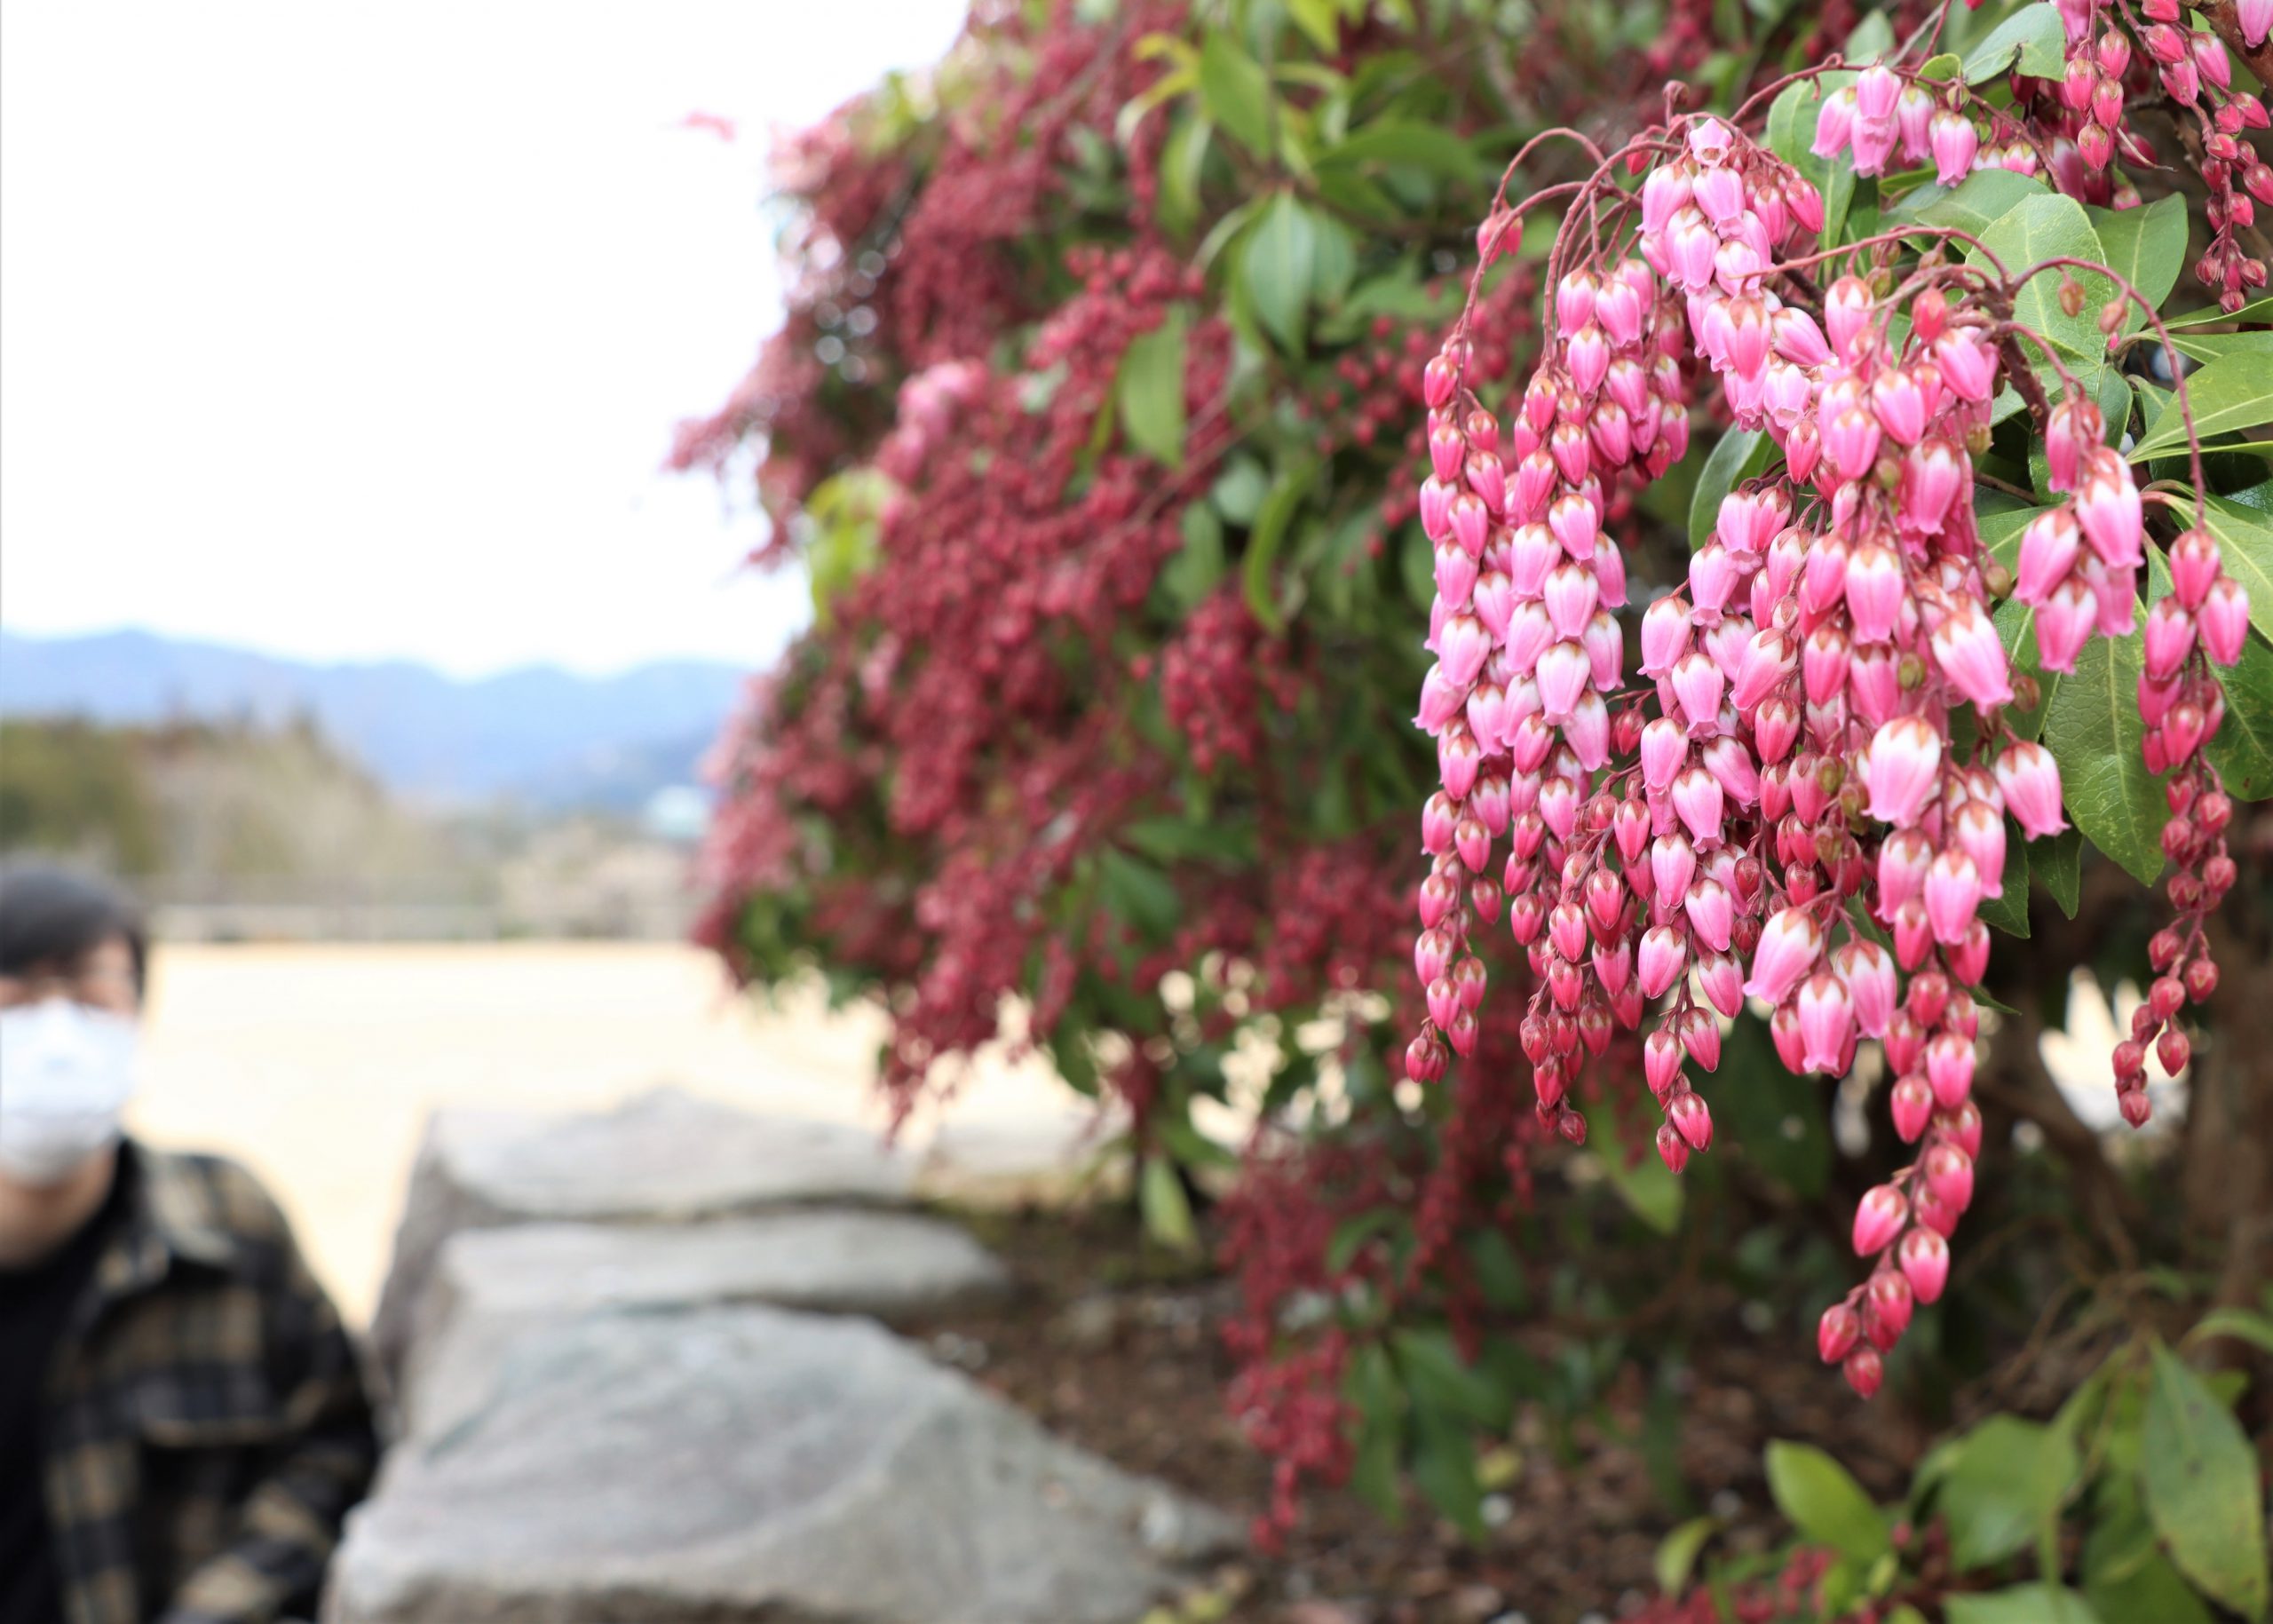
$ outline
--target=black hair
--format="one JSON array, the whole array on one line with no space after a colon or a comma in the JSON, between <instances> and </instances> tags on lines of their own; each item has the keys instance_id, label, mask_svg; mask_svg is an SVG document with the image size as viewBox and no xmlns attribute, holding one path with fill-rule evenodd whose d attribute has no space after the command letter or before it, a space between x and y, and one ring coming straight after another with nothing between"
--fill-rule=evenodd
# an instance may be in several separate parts
<instances>
[{"instance_id":1,"label":"black hair","mask_svg":"<svg viewBox=\"0 0 2273 1624\"><path fill-rule=\"evenodd\" d=\"M122 937L131 947L137 993L145 987L148 947L147 931L139 905L124 891L109 882L81 871L43 861L12 861L0 867L0 976L20 976L45 966L68 965L108 939Z\"/></svg>"}]
</instances>

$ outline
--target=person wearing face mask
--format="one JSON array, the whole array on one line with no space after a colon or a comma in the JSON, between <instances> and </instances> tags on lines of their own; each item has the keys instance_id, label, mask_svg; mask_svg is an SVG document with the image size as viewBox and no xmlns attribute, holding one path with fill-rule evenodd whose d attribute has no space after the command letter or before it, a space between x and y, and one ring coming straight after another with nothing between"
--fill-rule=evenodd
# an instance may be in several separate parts
<instances>
[{"instance_id":1,"label":"person wearing face mask","mask_svg":"<svg viewBox=\"0 0 2273 1624\"><path fill-rule=\"evenodd\" d=\"M60 867L20 865L0 868L0 1624L257 1624L312 1615L343 1517L366 1490L378 1449L356 1351L273 1201L246 1171L218 1158L160 1153L124 1134L121 1115L133 1091L147 946L137 910L109 885Z\"/></svg>"}]
</instances>

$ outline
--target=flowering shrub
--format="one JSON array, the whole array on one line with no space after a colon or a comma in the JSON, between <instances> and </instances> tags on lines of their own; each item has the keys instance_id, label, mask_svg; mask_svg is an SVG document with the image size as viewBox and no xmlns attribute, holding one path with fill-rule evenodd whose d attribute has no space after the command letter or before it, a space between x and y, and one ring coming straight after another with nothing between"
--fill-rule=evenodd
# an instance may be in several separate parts
<instances>
[{"instance_id":1,"label":"flowering shrub","mask_svg":"<svg viewBox=\"0 0 2273 1624\"><path fill-rule=\"evenodd\" d=\"M1494 10L1337 0L1208 7L985 4L938 73L859 100L784 151L789 320L726 408L681 434L679 463L755 476L781 556L808 566L817 620L721 745L709 937L756 981L814 968L891 1012L884 1085L910 1110L988 1042L1037 1048L1074 1087L1121 1102L1152 1235L1189 1245L1198 1191L1242 1290L1232 1405L1277 1468L1266 1536L1294 1522L1303 1480L1349 1478L1390 1508L1401 1472L1473 1533L1486 1523L1476 1447L1528 1403L1568 1414L1637 1363L1671 1394L1683 1342L1744 1296L1797 1314L1854 1390L1946 1389L1965 1358L1916 1309L2019 1313L2044 1278L1951 1245L1968 1210L2030 1208L2118 1275L2154 1256L2204 1265L2190 1293L2247 1304L2272 1262L2273 1176L2245 1149L2273 1134L2263 882L2250 804L2273 792L2273 536L2262 428L2273 416L2262 241L2265 8L2039 3L2005 10L1542 6L1517 28ZM2034 1058L2075 963L2153 978L2109 1065L2120 1119L2147 1122L2155 1076L2188 1077L2182 1212L2160 1224ZM1201 1101L1232 1102L1256 1122L1237 1167L1193 1122ZM1895 1580L1847 1555L1809 1570L1883 1599ZM2058 1160L2018 1153L2009 1194L1989 1177L2019 1122ZM2245 1612L2246 1598L2171 1545L2185 1580Z\"/></svg>"}]
</instances>

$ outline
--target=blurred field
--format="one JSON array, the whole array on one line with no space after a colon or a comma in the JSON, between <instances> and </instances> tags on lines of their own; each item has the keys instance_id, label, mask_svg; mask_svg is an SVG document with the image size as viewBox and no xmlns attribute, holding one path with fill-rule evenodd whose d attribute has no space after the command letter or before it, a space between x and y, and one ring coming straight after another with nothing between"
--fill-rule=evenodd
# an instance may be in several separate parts
<instances>
[{"instance_id":1,"label":"blurred field","mask_svg":"<svg viewBox=\"0 0 2273 1624\"><path fill-rule=\"evenodd\" d=\"M289 1209L313 1264L352 1321L367 1319L383 1273L411 1160L427 1111L442 1105L590 1109L665 1082L749 1108L840 1121L880 1121L867 1083L879 1024L867 1014L830 1016L814 996L771 1012L731 994L715 959L688 946L648 943L164 947L156 955L143 1083L133 1113L134 1129L157 1144L221 1151L252 1166ZM1069 1129L1063 1090L1034 1066L986 1068L957 1105L956 1126L1063 1147Z\"/></svg>"}]
</instances>

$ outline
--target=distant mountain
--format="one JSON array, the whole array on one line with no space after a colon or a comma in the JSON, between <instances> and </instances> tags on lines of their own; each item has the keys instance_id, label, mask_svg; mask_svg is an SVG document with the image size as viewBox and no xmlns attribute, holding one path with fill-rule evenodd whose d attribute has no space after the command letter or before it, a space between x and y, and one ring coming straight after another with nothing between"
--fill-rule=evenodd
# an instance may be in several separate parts
<instances>
[{"instance_id":1,"label":"distant mountain","mask_svg":"<svg viewBox=\"0 0 2273 1624\"><path fill-rule=\"evenodd\" d=\"M306 716L397 792L450 803L509 798L543 807L602 806L631 811L660 787L693 781L697 762L736 701L746 673L731 664L698 661L655 661L610 677L585 677L552 667L529 667L480 679L459 680L411 661L326 665L277 658L229 646L132 631L49 638L0 631L0 716L79 716L112 723L243 717L271 723Z\"/></svg>"}]
</instances>

